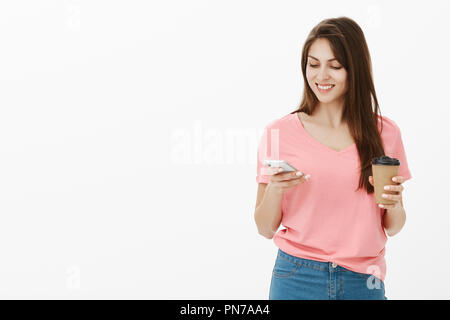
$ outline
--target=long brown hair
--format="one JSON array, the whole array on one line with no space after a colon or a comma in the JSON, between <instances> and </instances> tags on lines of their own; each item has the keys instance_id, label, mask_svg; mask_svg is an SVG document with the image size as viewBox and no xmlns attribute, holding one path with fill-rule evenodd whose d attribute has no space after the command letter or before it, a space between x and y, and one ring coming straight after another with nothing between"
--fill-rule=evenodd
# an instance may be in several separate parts
<instances>
[{"instance_id":1,"label":"long brown hair","mask_svg":"<svg viewBox=\"0 0 450 320\"><path fill-rule=\"evenodd\" d=\"M317 38L324 38L328 40L335 57L347 72L347 91L344 97L343 121L347 124L354 139L358 150L360 161L360 177L358 187L355 191L365 187L368 193L374 193L374 188L369 182L368 178L372 173L371 161L373 157L384 156L384 150L380 134L378 130L378 113L382 121L373 81L370 55L364 34L358 24L348 17L341 17L323 20L311 30L303 46L301 65L304 81L303 97L299 107L292 114L302 111L309 115L313 113L319 101L309 86L306 76L307 56L311 45ZM383 124L381 120L381 131Z\"/></svg>"}]
</instances>

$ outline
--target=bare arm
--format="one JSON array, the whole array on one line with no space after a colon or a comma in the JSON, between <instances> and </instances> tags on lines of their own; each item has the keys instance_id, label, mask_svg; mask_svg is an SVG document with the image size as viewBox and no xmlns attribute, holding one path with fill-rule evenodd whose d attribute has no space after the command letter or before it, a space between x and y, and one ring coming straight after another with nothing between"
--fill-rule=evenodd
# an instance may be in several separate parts
<instances>
[{"instance_id":1,"label":"bare arm","mask_svg":"<svg viewBox=\"0 0 450 320\"><path fill-rule=\"evenodd\" d=\"M282 207L282 193L275 190L270 184L266 184L260 183L258 186L258 197L254 216L255 220L258 230L259 234L263 235L266 239L272 239L278 228L280 226L282 214L281 205Z\"/></svg>"},{"instance_id":2,"label":"bare arm","mask_svg":"<svg viewBox=\"0 0 450 320\"><path fill-rule=\"evenodd\" d=\"M402 198L402 194L404 187L400 184L404 182L404 178L401 176L396 176L397 180L397 184L387 186L392 190L390 191L396 191L397 194L393 195L388 195L389 199L394 201L397 203L393 204L385 205L384 213L382 218L382 222L384 230L386 231L387 235L391 237L398 233L403 227L406 221L406 214L403 205ZM369 181L373 187L374 184L373 177L369 175Z\"/></svg>"},{"instance_id":3,"label":"bare arm","mask_svg":"<svg viewBox=\"0 0 450 320\"><path fill-rule=\"evenodd\" d=\"M282 216L282 205L283 193L291 188L304 182L308 179L310 175L304 176L302 172L299 171L295 172L280 172L272 175L268 184L260 183L258 185L258 192L255 210L254 217L259 233L268 239L272 239L281 224Z\"/></svg>"},{"instance_id":4,"label":"bare arm","mask_svg":"<svg viewBox=\"0 0 450 320\"><path fill-rule=\"evenodd\" d=\"M385 213L383 216L383 225L387 234L391 237L398 233L403 227L406 221L406 215L405 211L403 207L403 203L401 203L401 207L396 209L385 209Z\"/></svg>"}]
</instances>

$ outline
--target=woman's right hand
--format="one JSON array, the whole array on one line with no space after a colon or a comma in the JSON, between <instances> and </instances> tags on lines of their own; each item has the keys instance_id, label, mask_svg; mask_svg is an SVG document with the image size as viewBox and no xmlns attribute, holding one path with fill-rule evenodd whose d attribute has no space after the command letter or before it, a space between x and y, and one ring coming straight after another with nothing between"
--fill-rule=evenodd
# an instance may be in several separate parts
<instances>
[{"instance_id":1,"label":"woman's right hand","mask_svg":"<svg viewBox=\"0 0 450 320\"><path fill-rule=\"evenodd\" d=\"M282 194L287 191L293 187L303 183L309 180L310 176L309 174L305 175L300 171L292 172L283 172L283 168L268 168L271 175L268 185L269 188L273 190L278 194Z\"/></svg>"}]
</instances>

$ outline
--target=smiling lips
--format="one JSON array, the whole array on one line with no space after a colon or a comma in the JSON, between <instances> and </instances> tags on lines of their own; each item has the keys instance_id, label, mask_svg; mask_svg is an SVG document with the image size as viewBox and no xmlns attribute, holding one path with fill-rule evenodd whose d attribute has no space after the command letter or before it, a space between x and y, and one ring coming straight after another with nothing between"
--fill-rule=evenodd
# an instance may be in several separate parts
<instances>
[{"instance_id":1,"label":"smiling lips","mask_svg":"<svg viewBox=\"0 0 450 320\"><path fill-rule=\"evenodd\" d=\"M336 85L332 84L317 84L316 82L317 89L318 87L319 92L326 93L332 90L332 88Z\"/></svg>"}]
</instances>

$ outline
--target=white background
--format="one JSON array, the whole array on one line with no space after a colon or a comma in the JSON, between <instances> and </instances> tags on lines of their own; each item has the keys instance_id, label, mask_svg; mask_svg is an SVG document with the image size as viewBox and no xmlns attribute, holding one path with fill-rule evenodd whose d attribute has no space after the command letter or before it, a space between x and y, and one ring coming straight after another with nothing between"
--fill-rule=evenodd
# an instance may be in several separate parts
<instances>
[{"instance_id":1,"label":"white background","mask_svg":"<svg viewBox=\"0 0 450 320\"><path fill-rule=\"evenodd\" d=\"M256 194L256 145L265 124L297 109L303 89L300 61L301 49L309 31L324 18L347 16L359 23L366 36L374 69L374 80L382 113L399 124L412 177L404 186L403 198L408 220L402 232L388 239L386 250L387 272L385 283L387 299L450 299L448 270L450 246L448 197L449 85L450 57L448 15L450 11L449 1L229 1L71 1L8 1L0 2L0 298L79 299L115 298L132 299L267 299L277 249L273 242L258 235L253 217Z\"/></svg>"}]
</instances>

